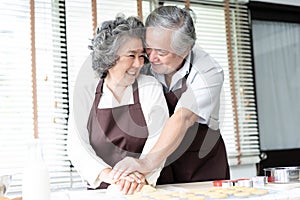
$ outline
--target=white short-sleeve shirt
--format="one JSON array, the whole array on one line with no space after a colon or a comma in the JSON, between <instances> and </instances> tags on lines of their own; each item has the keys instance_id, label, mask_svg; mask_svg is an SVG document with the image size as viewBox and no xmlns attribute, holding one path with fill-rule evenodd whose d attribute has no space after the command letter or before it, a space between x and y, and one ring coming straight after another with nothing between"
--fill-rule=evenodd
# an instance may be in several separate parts
<instances>
[{"instance_id":1,"label":"white short-sleeve shirt","mask_svg":"<svg viewBox=\"0 0 300 200\"><path fill-rule=\"evenodd\" d=\"M201 48L196 44L192 50L193 55L192 66L190 72L191 53L189 54L183 67L174 74L169 88L168 89L170 92L182 87L182 81L186 74L189 73L189 75L186 81L187 89L182 95L177 104L175 108L175 111L182 107L190 110L194 113L199 116L198 123L207 124L211 128L215 130L219 129L219 117L220 99L220 95L224 79L224 75L222 67L207 53ZM151 70L152 74L166 87L165 78L163 74L158 74Z\"/></svg>"},{"instance_id":2,"label":"white short-sleeve shirt","mask_svg":"<svg viewBox=\"0 0 300 200\"><path fill-rule=\"evenodd\" d=\"M87 123L91 108L94 101L96 88L100 79L95 74L91 66L91 57L89 56L79 72L79 75L76 81L73 99L72 98L73 105L70 112L68 142L68 154L73 164L83 178L93 187L97 187L100 183L97 178L99 174L104 168L112 168L100 158L96 154L89 142L89 134L87 128ZM142 156L146 155L149 152L156 142L161 132L163 127L169 116L167 105L163 93L161 84L153 77L144 75L140 75L137 79L138 85L140 102L147 126L149 135L142 152ZM111 108L134 103L133 97L132 86L127 87L121 102L116 101L111 91L107 88L106 84L103 84L103 94L99 103L98 108ZM150 174L146 178L149 184L155 185L160 173L162 166Z\"/></svg>"}]
</instances>

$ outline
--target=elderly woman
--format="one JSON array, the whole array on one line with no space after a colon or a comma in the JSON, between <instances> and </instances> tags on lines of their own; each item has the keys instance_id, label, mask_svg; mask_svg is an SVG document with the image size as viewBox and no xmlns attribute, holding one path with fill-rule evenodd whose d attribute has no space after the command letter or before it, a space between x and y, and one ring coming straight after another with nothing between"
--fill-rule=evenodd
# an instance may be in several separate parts
<instances>
[{"instance_id":1,"label":"elderly woman","mask_svg":"<svg viewBox=\"0 0 300 200\"><path fill-rule=\"evenodd\" d=\"M144 62L145 51L143 45L144 30L143 25L137 18L131 17L126 19L118 16L115 20L103 22L101 27L97 30L97 34L92 41L92 53L80 70L76 83L74 91L74 96L69 123L69 141L68 150L71 161L80 174L89 184L93 188L105 188L112 183L118 186L121 191L125 194L132 194L136 191L140 190L146 182L151 185L155 185L160 172L159 168L145 177L141 173L134 172L125 177L113 182L108 175L116 163L127 156L137 158L147 154L156 142L158 138L162 128L168 117L168 108L162 91L162 87L158 81L153 77L139 74Z\"/></svg>"}]
</instances>

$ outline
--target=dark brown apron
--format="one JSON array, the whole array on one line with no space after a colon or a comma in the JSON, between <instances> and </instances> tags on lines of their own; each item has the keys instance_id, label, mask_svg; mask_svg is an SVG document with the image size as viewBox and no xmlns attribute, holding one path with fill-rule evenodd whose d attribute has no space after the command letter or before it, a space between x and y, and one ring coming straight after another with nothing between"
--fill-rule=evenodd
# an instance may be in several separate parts
<instances>
[{"instance_id":1,"label":"dark brown apron","mask_svg":"<svg viewBox=\"0 0 300 200\"><path fill-rule=\"evenodd\" d=\"M102 96L103 80L100 80L96 90L95 99L92 107L87 125L87 128L89 132L89 137L90 143L97 155L105 162L112 167L118 162L127 156L138 158L142 152L143 148L148 136L148 131L147 126L140 103L137 82L133 83L133 88L134 104L122 106L114 108L98 109L98 105L101 97ZM96 189L106 189L109 184L102 182L100 186Z\"/></svg>"},{"instance_id":2,"label":"dark brown apron","mask_svg":"<svg viewBox=\"0 0 300 200\"><path fill-rule=\"evenodd\" d=\"M188 129L179 147L169 156L157 182L157 184L167 184L191 182L204 181L228 179L230 178L229 169L225 145L219 130L211 130L206 124L196 123ZM179 98L187 90L186 82L188 75L188 73L183 80L182 87L179 89L165 93L165 97L168 105L170 116L173 114ZM191 57L191 62L192 64L192 55ZM190 67L191 70L192 65L191 63Z\"/></svg>"}]
</instances>

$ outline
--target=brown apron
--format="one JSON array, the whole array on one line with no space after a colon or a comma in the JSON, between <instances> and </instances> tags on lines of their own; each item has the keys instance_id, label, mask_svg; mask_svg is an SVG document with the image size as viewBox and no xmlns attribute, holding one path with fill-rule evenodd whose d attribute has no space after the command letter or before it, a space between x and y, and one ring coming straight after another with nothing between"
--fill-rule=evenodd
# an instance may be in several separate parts
<instances>
[{"instance_id":1,"label":"brown apron","mask_svg":"<svg viewBox=\"0 0 300 200\"><path fill-rule=\"evenodd\" d=\"M127 156L138 158L142 152L143 148L148 136L148 131L147 126L140 103L137 82L134 82L133 87L134 104L122 106L114 108L98 109L98 105L101 97L102 96L103 80L100 80L96 90L95 99L92 107L87 125L87 128L89 132L89 137L90 143L97 155L105 162L112 167L118 162ZM102 182L98 189L102 189L107 188L108 184Z\"/></svg>"},{"instance_id":2,"label":"brown apron","mask_svg":"<svg viewBox=\"0 0 300 200\"><path fill-rule=\"evenodd\" d=\"M219 130L212 130L205 124L196 123L188 129L179 147L169 156L157 182L157 184L168 184L190 182L204 181L224 179L229 179L230 177L225 145ZM170 116L173 114L178 100L187 88L186 84L187 74L183 80L182 87L179 89L164 94L168 105ZM192 66L190 63L190 70ZM191 58L191 64L192 62L192 56Z\"/></svg>"}]
</instances>

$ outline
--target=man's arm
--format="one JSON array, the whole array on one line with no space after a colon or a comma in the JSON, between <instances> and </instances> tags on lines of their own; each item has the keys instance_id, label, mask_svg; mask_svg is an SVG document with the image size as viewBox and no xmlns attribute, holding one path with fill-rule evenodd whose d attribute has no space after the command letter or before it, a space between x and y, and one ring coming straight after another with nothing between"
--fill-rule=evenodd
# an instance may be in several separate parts
<instances>
[{"instance_id":1,"label":"man's arm","mask_svg":"<svg viewBox=\"0 0 300 200\"><path fill-rule=\"evenodd\" d=\"M189 110L184 108L180 108L169 118L157 142L152 149L146 156L145 158L144 158L149 165L151 162L151 166L152 170L159 166L162 161L164 160L171 154L175 151L180 144L185 134L189 127L190 127L195 123L198 118L198 116Z\"/></svg>"},{"instance_id":2,"label":"man's arm","mask_svg":"<svg viewBox=\"0 0 300 200\"><path fill-rule=\"evenodd\" d=\"M139 160L137 159L127 157L115 165L115 166L109 175L114 179L118 179L121 177L125 176L130 173L136 171L146 174L152 171L158 167L170 154L174 152L181 142L188 128L192 126L196 121L199 117L195 114L189 110L185 108L180 108L170 117L166 123L160 136L157 142L148 154L143 158Z\"/></svg>"}]
</instances>

